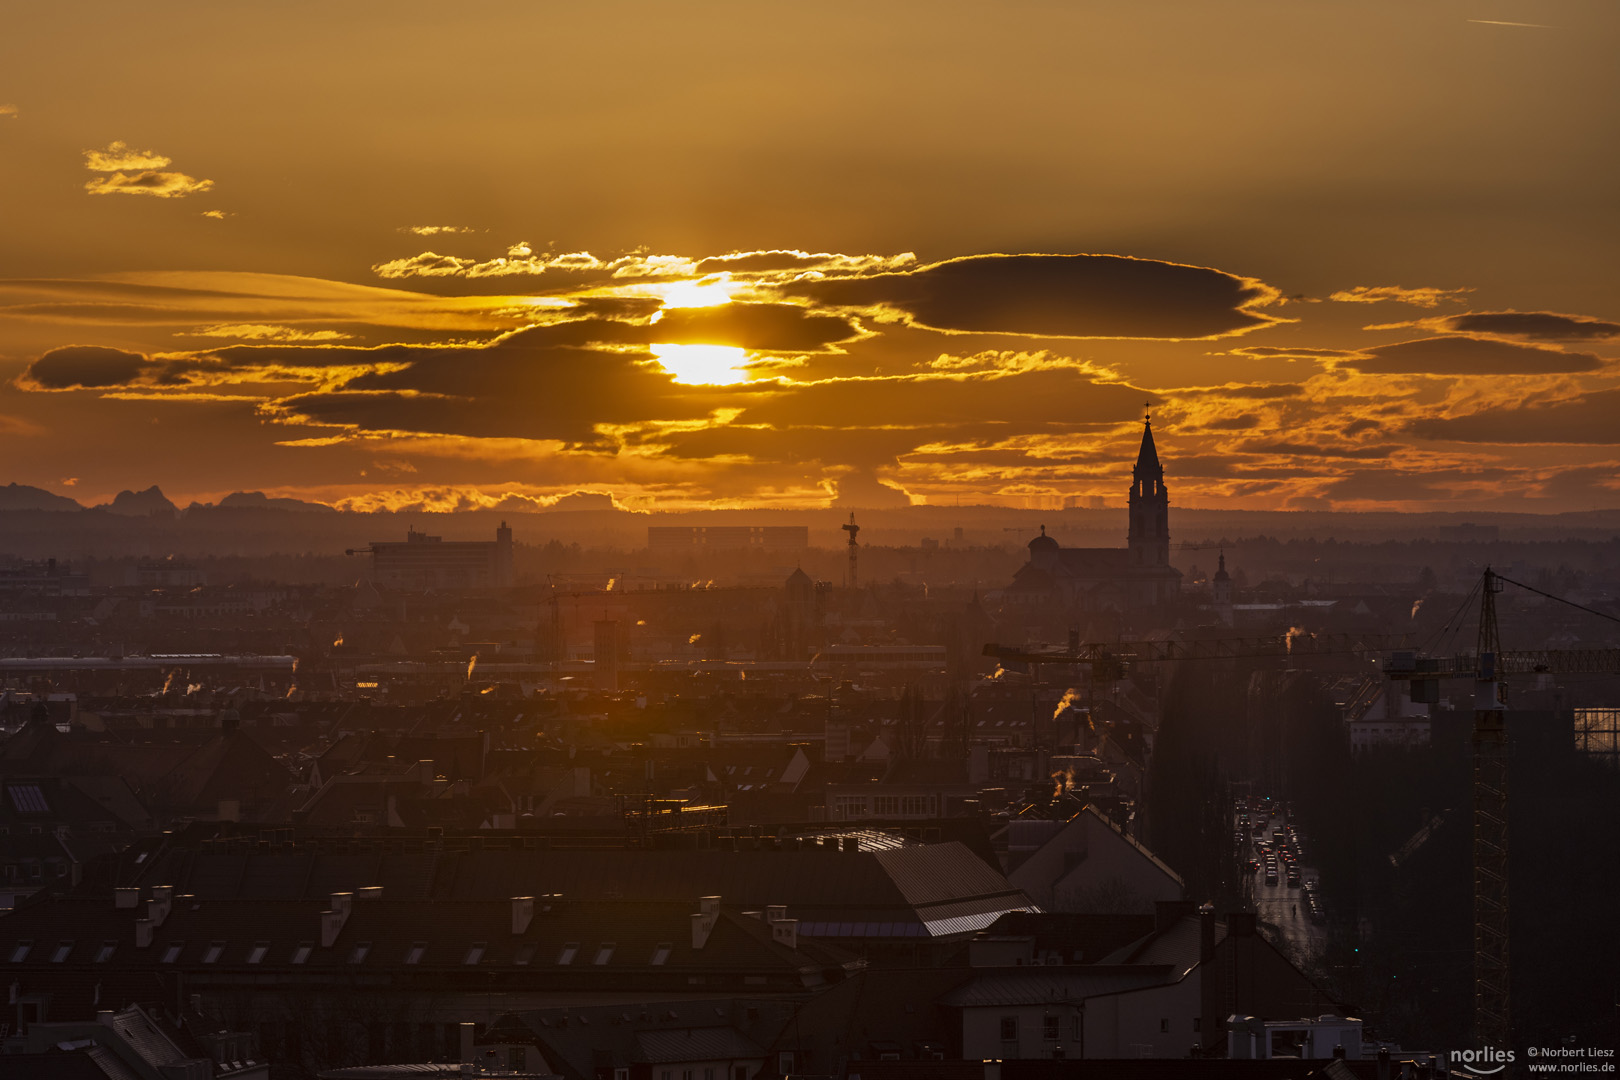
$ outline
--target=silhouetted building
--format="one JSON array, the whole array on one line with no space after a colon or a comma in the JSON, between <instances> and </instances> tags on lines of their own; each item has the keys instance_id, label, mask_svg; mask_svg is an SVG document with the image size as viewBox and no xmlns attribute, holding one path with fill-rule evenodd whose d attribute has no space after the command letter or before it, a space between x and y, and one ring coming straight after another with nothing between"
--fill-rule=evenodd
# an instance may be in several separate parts
<instances>
[{"instance_id":1,"label":"silhouetted building","mask_svg":"<svg viewBox=\"0 0 1620 1080\"><path fill-rule=\"evenodd\" d=\"M440 537L409 530L405 542L374 542L366 549L372 557L373 580L383 585L419 589L455 589L505 587L514 584L512 532L503 521L493 541L445 541Z\"/></svg>"}]
</instances>

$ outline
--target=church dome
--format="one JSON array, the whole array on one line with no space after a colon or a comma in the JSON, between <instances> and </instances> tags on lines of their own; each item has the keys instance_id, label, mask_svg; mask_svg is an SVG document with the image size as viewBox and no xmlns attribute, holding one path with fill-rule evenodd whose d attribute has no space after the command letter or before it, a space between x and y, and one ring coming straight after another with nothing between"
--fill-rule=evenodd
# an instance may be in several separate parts
<instances>
[{"instance_id":1,"label":"church dome","mask_svg":"<svg viewBox=\"0 0 1620 1080\"><path fill-rule=\"evenodd\" d=\"M1041 553L1054 552L1059 549L1059 544L1055 539L1046 535L1044 525L1042 525L1040 535L1030 541L1028 547L1031 557Z\"/></svg>"}]
</instances>

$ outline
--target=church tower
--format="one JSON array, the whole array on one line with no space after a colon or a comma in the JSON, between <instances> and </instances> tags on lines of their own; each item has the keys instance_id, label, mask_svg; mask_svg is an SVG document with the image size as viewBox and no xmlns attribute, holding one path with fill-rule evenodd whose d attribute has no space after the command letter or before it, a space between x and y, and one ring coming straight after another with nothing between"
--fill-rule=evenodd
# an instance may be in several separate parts
<instances>
[{"instance_id":1,"label":"church tower","mask_svg":"<svg viewBox=\"0 0 1620 1080\"><path fill-rule=\"evenodd\" d=\"M1136 571L1151 568L1169 567L1168 494L1164 482L1164 470L1158 458L1151 427L1151 418L1145 418L1144 431L1129 496L1129 523L1128 544L1130 569Z\"/></svg>"}]
</instances>

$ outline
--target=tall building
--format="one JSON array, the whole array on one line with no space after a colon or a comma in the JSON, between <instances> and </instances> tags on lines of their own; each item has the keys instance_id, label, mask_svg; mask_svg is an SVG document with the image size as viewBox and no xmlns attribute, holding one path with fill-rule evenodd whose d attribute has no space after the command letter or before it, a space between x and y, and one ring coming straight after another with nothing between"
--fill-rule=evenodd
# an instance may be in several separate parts
<instances>
[{"instance_id":1,"label":"tall building","mask_svg":"<svg viewBox=\"0 0 1620 1080\"><path fill-rule=\"evenodd\" d=\"M445 541L441 538L410 529L404 542L373 542L366 550L372 557L372 578L378 584L411 589L468 589L506 587L514 584L512 531L503 520L493 541Z\"/></svg>"},{"instance_id":2,"label":"tall building","mask_svg":"<svg viewBox=\"0 0 1620 1080\"><path fill-rule=\"evenodd\" d=\"M1149 420L1144 420L1144 432L1129 491L1129 522L1126 548L1064 548L1044 531L1029 543L1029 561L1015 575L1013 583L1002 592L1007 603L1035 606L1054 605L1078 611L1136 611L1156 608L1177 600L1182 574L1169 564L1169 496Z\"/></svg>"}]
</instances>

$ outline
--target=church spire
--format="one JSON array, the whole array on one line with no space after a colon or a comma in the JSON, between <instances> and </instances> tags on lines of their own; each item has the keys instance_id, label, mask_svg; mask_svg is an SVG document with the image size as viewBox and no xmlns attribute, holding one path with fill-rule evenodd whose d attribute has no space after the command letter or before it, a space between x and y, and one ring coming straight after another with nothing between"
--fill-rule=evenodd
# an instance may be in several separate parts
<instances>
[{"instance_id":1,"label":"church spire","mask_svg":"<svg viewBox=\"0 0 1620 1080\"><path fill-rule=\"evenodd\" d=\"M1144 431L1137 461L1134 470L1137 479L1162 476L1163 470L1158 457L1151 427L1151 416L1148 412L1144 417Z\"/></svg>"}]
</instances>

